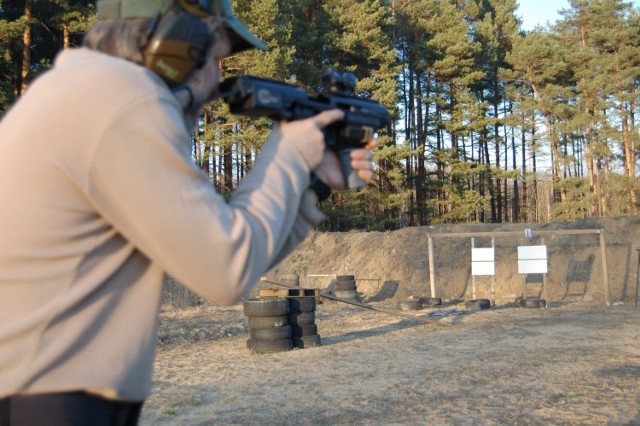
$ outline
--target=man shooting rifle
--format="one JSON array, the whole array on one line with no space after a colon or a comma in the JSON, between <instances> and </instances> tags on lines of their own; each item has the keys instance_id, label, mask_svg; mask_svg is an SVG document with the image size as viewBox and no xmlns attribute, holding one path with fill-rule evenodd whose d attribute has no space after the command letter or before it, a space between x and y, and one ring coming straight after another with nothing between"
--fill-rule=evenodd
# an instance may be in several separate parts
<instances>
[{"instance_id":1,"label":"man shooting rifle","mask_svg":"<svg viewBox=\"0 0 640 426\"><path fill-rule=\"evenodd\" d=\"M150 394L158 315L166 273L189 289L220 306L237 303L262 274L290 253L324 217L316 203L333 189L345 188L339 162L333 152L325 149L323 129L343 119L345 113L335 108L297 120L277 123L252 167L227 202L192 162L190 137L202 104L218 93L221 59L247 48L267 49L233 14L228 0L97 0L98 23L87 33L82 48L62 50L51 69L39 77L0 121L0 387L0 425L94 426L137 425L142 404ZM374 140L350 152L350 165L363 182L372 180L371 151Z\"/></svg>"}]
</instances>

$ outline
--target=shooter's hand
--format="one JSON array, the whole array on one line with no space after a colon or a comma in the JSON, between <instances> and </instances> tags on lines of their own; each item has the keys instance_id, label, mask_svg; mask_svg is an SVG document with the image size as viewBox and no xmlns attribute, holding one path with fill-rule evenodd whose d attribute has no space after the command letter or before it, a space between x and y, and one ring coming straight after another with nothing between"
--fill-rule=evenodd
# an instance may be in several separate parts
<instances>
[{"instance_id":1,"label":"shooter's hand","mask_svg":"<svg viewBox=\"0 0 640 426\"><path fill-rule=\"evenodd\" d=\"M346 189L344 175L342 171L342 164L334 152L326 150L324 154L322 161L318 167L313 172L333 190L341 190ZM372 139L364 148L354 149L350 153L351 166L361 180L365 183L369 183L373 177L373 154L371 150L377 145L377 139Z\"/></svg>"},{"instance_id":2,"label":"shooter's hand","mask_svg":"<svg viewBox=\"0 0 640 426\"><path fill-rule=\"evenodd\" d=\"M294 149L298 150L312 171L319 166L326 156L325 149L325 137L323 129L334 122L343 119L344 114L341 110L335 109L322 112L312 117L301 120L296 120L288 122L284 121L280 122L274 129L269 138L277 138L281 139L280 143L290 145Z\"/></svg>"}]
</instances>

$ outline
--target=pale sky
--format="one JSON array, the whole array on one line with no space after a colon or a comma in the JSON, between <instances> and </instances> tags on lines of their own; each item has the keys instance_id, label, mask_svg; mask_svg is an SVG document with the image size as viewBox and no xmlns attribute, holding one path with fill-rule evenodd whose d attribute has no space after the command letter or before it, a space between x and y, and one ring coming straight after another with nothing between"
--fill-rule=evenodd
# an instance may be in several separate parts
<instances>
[{"instance_id":1,"label":"pale sky","mask_svg":"<svg viewBox=\"0 0 640 426\"><path fill-rule=\"evenodd\" d=\"M518 11L515 13L523 20L523 30L531 30L537 25L546 26L547 22L553 23L560 18L559 14L557 12L562 9L567 9L569 4L567 0L518 0L519 6ZM640 0L632 0L632 2L636 7L640 7Z\"/></svg>"}]
</instances>

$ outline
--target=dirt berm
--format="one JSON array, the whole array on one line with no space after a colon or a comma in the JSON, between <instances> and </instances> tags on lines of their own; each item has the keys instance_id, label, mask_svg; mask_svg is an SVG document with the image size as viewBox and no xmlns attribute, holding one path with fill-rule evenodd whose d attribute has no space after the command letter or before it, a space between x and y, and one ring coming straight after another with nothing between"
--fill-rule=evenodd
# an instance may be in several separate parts
<instances>
[{"instance_id":1,"label":"dirt berm","mask_svg":"<svg viewBox=\"0 0 640 426\"><path fill-rule=\"evenodd\" d=\"M495 244L495 300L497 304L508 303L522 298L525 278L528 297L541 297L544 283L547 299L554 301L606 302L607 294L609 303L632 300L635 295L640 225L640 217L615 217L611 218L541 224L496 224L444 225L406 228L401 230L386 232L312 233L297 250L265 276L269 279L277 280L288 274L298 274L302 286L322 289L329 286L334 275L355 275L358 289L365 299L373 302L402 300L414 296L431 296L431 272L437 296L446 301L492 297L492 276L475 276L476 295L472 294L474 277L471 273L471 248L488 248ZM545 277L541 274L518 274L518 246L546 245L548 272ZM433 271L430 272L429 236L432 240L432 253ZM526 229L530 229L530 239L526 235ZM602 269L606 263L606 275Z\"/></svg>"}]
</instances>

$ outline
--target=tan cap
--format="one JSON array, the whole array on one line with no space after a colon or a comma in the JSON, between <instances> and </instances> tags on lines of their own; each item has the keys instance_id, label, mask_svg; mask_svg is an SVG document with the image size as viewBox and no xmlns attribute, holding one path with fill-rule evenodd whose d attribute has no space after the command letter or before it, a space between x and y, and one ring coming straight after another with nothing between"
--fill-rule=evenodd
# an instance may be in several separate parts
<instances>
[{"instance_id":1,"label":"tan cap","mask_svg":"<svg viewBox=\"0 0 640 426\"><path fill-rule=\"evenodd\" d=\"M97 19L142 18L153 18L160 14L164 13L175 4L178 4L192 14L199 17L214 16L221 17L229 29L233 39L232 52L237 52L252 48L267 50L267 46L236 18L232 10L230 0L97 0Z\"/></svg>"}]
</instances>

